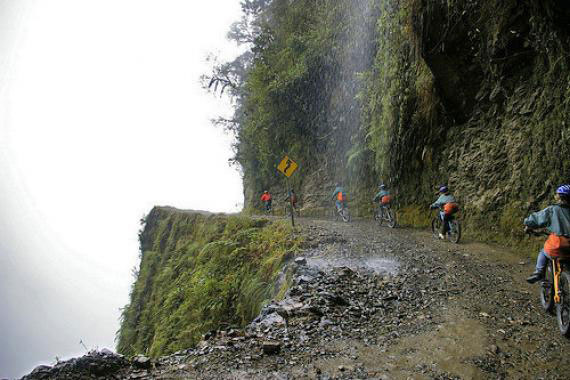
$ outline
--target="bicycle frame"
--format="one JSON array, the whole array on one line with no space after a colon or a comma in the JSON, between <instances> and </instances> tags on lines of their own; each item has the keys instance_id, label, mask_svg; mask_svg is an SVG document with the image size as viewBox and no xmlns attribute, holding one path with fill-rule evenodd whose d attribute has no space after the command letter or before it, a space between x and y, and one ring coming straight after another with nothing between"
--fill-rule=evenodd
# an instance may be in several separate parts
<instances>
[{"instance_id":1,"label":"bicycle frame","mask_svg":"<svg viewBox=\"0 0 570 380\"><path fill-rule=\"evenodd\" d=\"M562 270L562 266L559 259L557 258L552 258L551 261L552 261L553 271L554 293L554 303L559 304L561 300L559 282L560 284L560 277Z\"/></svg>"}]
</instances>

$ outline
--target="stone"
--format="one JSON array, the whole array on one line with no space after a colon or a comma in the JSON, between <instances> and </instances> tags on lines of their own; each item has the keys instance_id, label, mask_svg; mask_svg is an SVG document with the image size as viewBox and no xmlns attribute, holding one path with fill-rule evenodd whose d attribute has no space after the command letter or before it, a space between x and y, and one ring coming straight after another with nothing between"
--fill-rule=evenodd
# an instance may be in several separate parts
<instances>
[{"instance_id":1,"label":"stone","mask_svg":"<svg viewBox=\"0 0 570 380\"><path fill-rule=\"evenodd\" d=\"M145 369L149 369L151 366L151 362L150 358L147 357L142 355L137 355L139 356L134 357L132 361L133 365L137 368Z\"/></svg>"},{"instance_id":2,"label":"stone","mask_svg":"<svg viewBox=\"0 0 570 380\"><path fill-rule=\"evenodd\" d=\"M295 259L295 263L298 265L303 266L307 265L307 261L306 258L302 257L299 257Z\"/></svg>"},{"instance_id":3,"label":"stone","mask_svg":"<svg viewBox=\"0 0 570 380\"><path fill-rule=\"evenodd\" d=\"M42 374L40 373L45 373L51 370L52 367L44 365L40 365L35 368L34 369L31 373L33 375Z\"/></svg>"},{"instance_id":4,"label":"stone","mask_svg":"<svg viewBox=\"0 0 570 380\"><path fill-rule=\"evenodd\" d=\"M99 352L103 355L110 356L115 356L115 353L110 350L106 348L104 348Z\"/></svg>"},{"instance_id":5,"label":"stone","mask_svg":"<svg viewBox=\"0 0 570 380\"><path fill-rule=\"evenodd\" d=\"M281 349L281 345L279 342L269 341L266 341L262 342L262 350L264 354L271 355L279 353Z\"/></svg>"}]
</instances>

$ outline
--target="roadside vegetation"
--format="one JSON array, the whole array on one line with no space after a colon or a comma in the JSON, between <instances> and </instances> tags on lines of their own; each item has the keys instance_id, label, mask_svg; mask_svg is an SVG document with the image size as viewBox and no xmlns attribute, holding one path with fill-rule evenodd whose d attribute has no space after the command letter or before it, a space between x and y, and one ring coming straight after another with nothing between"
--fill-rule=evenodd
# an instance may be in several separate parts
<instances>
[{"instance_id":1,"label":"roadside vegetation","mask_svg":"<svg viewBox=\"0 0 570 380\"><path fill-rule=\"evenodd\" d=\"M293 229L284 222L270 222L265 219L253 219L241 216L203 215L166 208L154 208L145 220L145 226L140 235L141 245L141 263L131 293L131 302L123 309L121 327L117 334L117 351L125 355L146 354L154 357L175 352L195 345L204 333L224 327L242 327L255 317L264 303L273 297L280 290L276 280L284 262L294 254L300 242L300 238L293 234Z\"/></svg>"}]
</instances>

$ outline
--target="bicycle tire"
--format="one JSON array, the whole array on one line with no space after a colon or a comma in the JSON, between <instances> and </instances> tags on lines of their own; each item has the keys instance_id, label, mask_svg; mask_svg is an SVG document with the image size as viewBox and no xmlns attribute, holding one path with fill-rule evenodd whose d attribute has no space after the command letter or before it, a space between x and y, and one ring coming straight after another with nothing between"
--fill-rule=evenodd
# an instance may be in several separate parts
<instances>
[{"instance_id":1,"label":"bicycle tire","mask_svg":"<svg viewBox=\"0 0 570 380\"><path fill-rule=\"evenodd\" d=\"M396 226L396 221L394 213L392 209L391 208L387 208L386 211L388 216L387 217L387 223L388 227L393 228Z\"/></svg>"},{"instance_id":2,"label":"bicycle tire","mask_svg":"<svg viewBox=\"0 0 570 380\"><path fill-rule=\"evenodd\" d=\"M384 210L380 208L379 210L379 214L377 218L377 223L378 221L379 226L382 226L384 218L384 214L383 216Z\"/></svg>"},{"instance_id":3,"label":"bicycle tire","mask_svg":"<svg viewBox=\"0 0 570 380\"><path fill-rule=\"evenodd\" d=\"M432 230L432 234L434 238L439 239L439 234L441 230L441 219L437 216L433 218L431 224Z\"/></svg>"},{"instance_id":4,"label":"bicycle tire","mask_svg":"<svg viewBox=\"0 0 570 380\"><path fill-rule=\"evenodd\" d=\"M343 210L342 208L341 214L342 220L347 223L350 222L350 214L348 210L349 209L344 208Z\"/></svg>"},{"instance_id":5,"label":"bicycle tire","mask_svg":"<svg viewBox=\"0 0 570 380\"><path fill-rule=\"evenodd\" d=\"M543 310L549 314L554 314L554 288L552 268L552 264L549 260L545 273L545 277L541 284L539 288L539 296L541 304Z\"/></svg>"},{"instance_id":6,"label":"bicycle tire","mask_svg":"<svg viewBox=\"0 0 570 380\"><path fill-rule=\"evenodd\" d=\"M458 244L460 240L461 236L461 225L459 221L458 220L454 220L450 222L450 226L451 228L449 232L448 231L449 236L449 240L453 243Z\"/></svg>"},{"instance_id":7,"label":"bicycle tire","mask_svg":"<svg viewBox=\"0 0 570 380\"><path fill-rule=\"evenodd\" d=\"M570 274L564 271L561 272L559 285L560 289L560 297L561 295L560 303L556 305L556 311L558 324L561 334L566 337L570 337Z\"/></svg>"}]
</instances>

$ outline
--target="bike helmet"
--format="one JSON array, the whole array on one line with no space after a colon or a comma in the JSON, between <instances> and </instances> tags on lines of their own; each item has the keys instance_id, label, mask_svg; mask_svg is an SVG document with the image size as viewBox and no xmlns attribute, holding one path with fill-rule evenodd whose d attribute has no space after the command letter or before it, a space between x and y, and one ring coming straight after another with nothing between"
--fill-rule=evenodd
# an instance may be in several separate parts
<instances>
[{"instance_id":1,"label":"bike helmet","mask_svg":"<svg viewBox=\"0 0 570 380\"><path fill-rule=\"evenodd\" d=\"M440 193L444 193L448 192L448 187L446 185L442 185L441 187L440 185L439 191Z\"/></svg>"},{"instance_id":2,"label":"bike helmet","mask_svg":"<svg viewBox=\"0 0 570 380\"><path fill-rule=\"evenodd\" d=\"M568 184L564 184L566 185L561 185L556 191L557 194L566 195L566 196L570 196L570 185Z\"/></svg>"},{"instance_id":3,"label":"bike helmet","mask_svg":"<svg viewBox=\"0 0 570 380\"><path fill-rule=\"evenodd\" d=\"M386 187L386 185L384 184L380 184L379 187L381 189L385 189Z\"/></svg>"}]
</instances>

